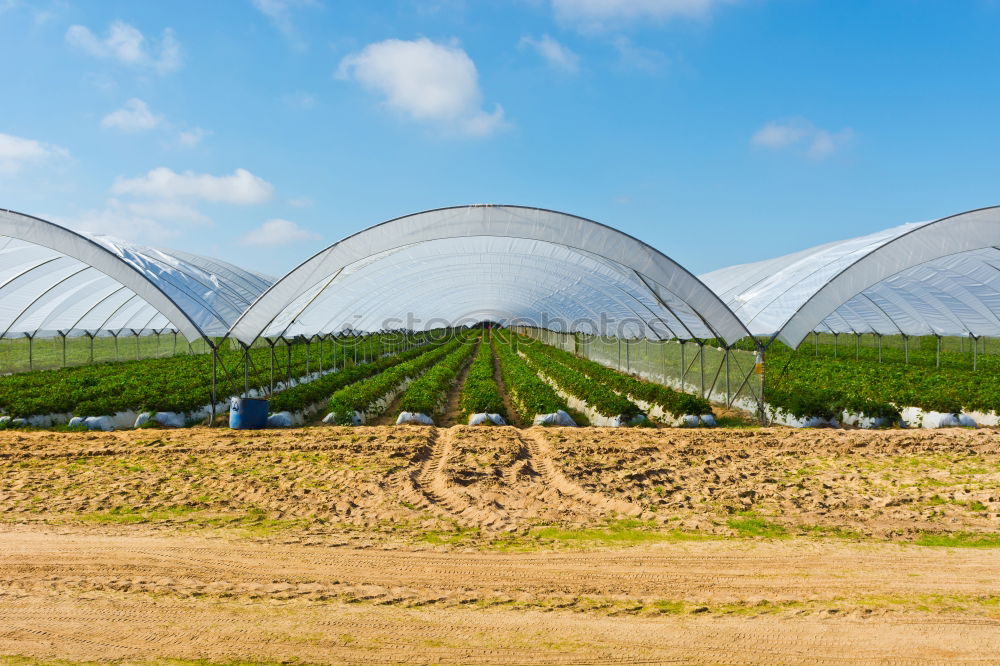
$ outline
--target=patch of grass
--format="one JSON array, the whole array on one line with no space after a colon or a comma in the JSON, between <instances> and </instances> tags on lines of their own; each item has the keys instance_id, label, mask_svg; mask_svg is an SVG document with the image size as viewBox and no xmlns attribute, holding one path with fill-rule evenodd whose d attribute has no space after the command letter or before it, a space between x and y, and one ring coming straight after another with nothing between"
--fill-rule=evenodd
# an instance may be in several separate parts
<instances>
[{"instance_id":1,"label":"patch of grass","mask_svg":"<svg viewBox=\"0 0 1000 666\"><path fill-rule=\"evenodd\" d=\"M920 546L937 547L980 548L1000 548L1000 534L990 534L961 532L946 534L923 532L913 543Z\"/></svg>"},{"instance_id":2,"label":"patch of grass","mask_svg":"<svg viewBox=\"0 0 1000 666\"><path fill-rule=\"evenodd\" d=\"M653 603L653 607L661 613L674 615L684 613L686 606L685 602L666 600L658 600Z\"/></svg>"},{"instance_id":3,"label":"patch of grass","mask_svg":"<svg viewBox=\"0 0 1000 666\"><path fill-rule=\"evenodd\" d=\"M634 545L643 543L666 542L697 541L718 538L705 534L675 530L663 531L656 528L655 524L634 520L616 520L603 527L574 529L555 527L540 527L533 530L530 534L539 540L563 543L590 543L624 545Z\"/></svg>"},{"instance_id":4,"label":"patch of grass","mask_svg":"<svg viewBox=\"0 0 1000 666\"><path fill-rule=\"evenodd\" d=\"M727 526L736 531L739 536L746 537L783 538L788 536L787 530L784 526L774 523L769 522L761 518L753 516L742 516L744 517L732 518L727 521Z\"/></svg>"},{"instance_id":5,"label":"patch of grass","mask_svg":"<svg viewBox=\"0 0 1000 666\"><path fill-rule=\"evenodd\" d=\"M251 506L246 512L227 515L209 514L192 506L170 506L158 509L145 510L123 504L108 511L83 514L79 518L82 522L96 524L128 525L164 521L174 521L187 528L225 528L238 529L247 536L262 537L290 529L305 527L312 521L308 519L280 520L268 518L264 510Z\"/></svg>"},{"instance_id":6,"label":"patch of grass","mask_svg":"<svg viewBox=\"0 0 1000 666\"><path fill-rule=\"evenodd\" d=\"M865 538L865 535L855 530L849 528L838 526L814 525L803 525L799 528L810 536L854 540L860 540Z\"/></svg>"},{"instance_id":7,"label":"patch of grass","mask_svg":"<svg viewBox=\"0 0 1000 666\"><path fill-rule=\"evenodd\" d=\"M465 544L476 539L480 536L480 530L477 528L464 528L456 526L453 530L438 530L426 532L420 535L417 540L427 543L437 545L460 545Z\"/></svg>"}]
</instances>

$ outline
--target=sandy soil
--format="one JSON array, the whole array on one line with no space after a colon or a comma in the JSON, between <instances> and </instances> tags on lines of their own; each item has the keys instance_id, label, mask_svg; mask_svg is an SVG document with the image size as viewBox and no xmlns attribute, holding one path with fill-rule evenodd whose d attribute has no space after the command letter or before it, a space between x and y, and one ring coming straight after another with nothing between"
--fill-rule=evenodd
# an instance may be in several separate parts
<instances>
[{"instance_id":1,"label":"sandy soil","mask_svg":"<svg viewBox=\"0 0 1000 666\"><path fill-rule=\"evenodd\" d=\"M730 431L380 427L247 432L202 429L101 433L0 432L0 655L69 660L242 659L352 663L1000 663L1000 548L948 548L917 545L922 535L950 535L958 540L995 539L1000 523L1000 437L991 431L877 432L762 430Z\"/></svg>"}]
</instances>

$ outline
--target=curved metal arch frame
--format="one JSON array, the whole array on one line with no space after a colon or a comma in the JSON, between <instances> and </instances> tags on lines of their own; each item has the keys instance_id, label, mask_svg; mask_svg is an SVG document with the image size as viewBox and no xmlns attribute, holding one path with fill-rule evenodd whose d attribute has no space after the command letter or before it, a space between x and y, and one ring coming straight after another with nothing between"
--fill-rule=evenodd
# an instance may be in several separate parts
<instances>
[{"instance_id":1,"label":"curved metal arch frame","mask_svg":"<svg viewBox=\"0 0 1000 666\"><path fill-rule=\"evenodd\" d=\"M613 300L637 319L647 322L650 318L659 322L674 337L673 327L664 321L663 314L654 312L650 306L625 289L627 274L603 262L599 262L612 274L616 275L621 282L612 280L609 276L604 276L600 279L601 293ZM397 308L399 297L386 304L381 295L387 292L392 293L398 286L386 282L362 296L353 297L353 300L340 306L336 314L329 317L318 330L324 331L329 330L332 322L354 307L361 298L393 308ZM571 284L573 275L570 269L570 263L562 260L551 261L547 259L539 269L546 273L564 278ZM368 272L381 283L385 272L392 270L392 267L380 266L378 261L365 266L362 270ZM434 292L432 287L431 291L408 292L407 299L419 302ZM440 268L429 265L425 272L436 277L444 277L450 267ZM521 251L512 254L508 253L500 254L505 259L513 255L521 260L530 260L536 257ZM665 311L676 320L674 327L686 327L684 321L676 316L668 306ZM599 315L585 303L580 303L580 307L588 311L595 318ZM556 295L562 291L550 295L534 298L532 306L545 299ZM639 314L641 309L649 311L649 318ZM608 288L622 293L616 296L609 293ZM652 304L657 305L655 297L649 297ZM285 332L294 322L294 318L286 326ZM375 309L383 305L372 305L368 310ZM646 324L656 333L652 322ZM274 333L265 331L264 335L269 337ZM465 254L473 256L475 252L471 251Z\"/></svg>"},{"instance_id":2,"label":"curved metal arch frame","mask_svg":"<svg viewBox=\"0 0 1000 666\"><path fill-rule=\"evenodd\" d=\"M281 278L254 302L232 326L226 335L248 345L259 337L298 295L336 274L355 261L402 245L420 241L485 235L522 238L550 242L610 260L650 279L688 305L717 337L732 343L750 334L743 323L715 293L690 272L654 248L625 233L592 220L548 209L518 206L474 205L434 209L388 220L345 238L317 253ZM542 216L554 217L562 224L559 230L538 223ZM393 226L396 234L383 233Z\"/></svg>"},{"instance_id":3,"label":"curved metal arch frame","mask_svg":"<svg viewBox=\"0 0 1000 666\"><path fill-rule=\"evenodd\" d=\"M219 260L177 251L138 246L95 239L40 218L0 208L0 236L24 243L24 247L38 246L68 260L78 262L132 293L148 309L162 317L171 328L183 334L189 342L200 338L212 342L212 336L224 335L231 325L272 282L273 278ZM18 319L35 308L42 298L59 284L58 280L27 304ZM76 320L78 324L103 305L103 300L98 300ZM126 324L126 328L136 320L156 321L156 317L137 312ZM25 273L31 272L46 262L34 263ZM164 275L172 278L160 283Z\"/></svg>"},{"instance_id":4,"label":"curved metal arch frame","mask_svg":"<svg viewBox=\"0 0 1000 666\"><path fill-rule=\"evenodd\" d=\"M0 209L0 235L12 237L48 248L75 259L98 270L128 288L162 314L182 333L190 340L207 337L200 327L184 312L178 304L157 285L134 267L123 261L112 252L85 236L45 220L6 209Z\"/></svg>"},{"instance_id":5,"label":"curved metal arch frame","mask_svg":"<svg viewBox=\"0 0 1000 666\"><path fill-rule=\"evenodd\" d=\"M778 338L794 349L811 332L840 307L869 289L890 278L912 268L943 258L966 252L1000 245L1000 207L986 207L942 218L919 225L884 242L845 266L809 296L771 337L767 344ZM927 242L927 237L940 231L943 225L955 225L947 230L948 244Z\"/></svg>"}]
</instances>

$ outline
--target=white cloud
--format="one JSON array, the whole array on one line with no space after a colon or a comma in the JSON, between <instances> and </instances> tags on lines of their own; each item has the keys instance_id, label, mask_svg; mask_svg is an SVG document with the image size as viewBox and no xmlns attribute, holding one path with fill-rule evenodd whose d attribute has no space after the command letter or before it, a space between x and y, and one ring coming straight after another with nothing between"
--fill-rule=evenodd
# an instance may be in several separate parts
<instances>
[{"instance_id":1,"label":"white cloud","mask_svg":"<svg viewBox=\"0 0 1000 666\"><path fill-rule=\"evenodd\" d=\"M635 45L631 40L623 36L619 36L613 40L612 44L619 54L619 64L625 68L637 70L650 74L654 74L661 71L670 64L669 57L657 50Z\"/></svg>"},{"instance_id":2,"label":"white cloud","mask_svg":"<svg viewBox=\"0 0 1000 666\"><path fill-rule=\"evenodd\" d=\"M220 203L246 205L263 203L273 196L273 185L244 169L236 169L231 175L215 176L208 174L197 174L191 171L177 173L166 167L159 167L150 171L146 175L131 179L117 178L112 187L112 193L166 199L188 198Z\"/></svg>"},{"instance_id":3,"label":"white cloud","mask_svg":"<svg viewBox=\"0 0 1000 666\"><path fill-rule=\"evenodd\" d=\"M302 228L293 222L284 219L276 218L266 221L259 227L250 231L239 242L244 245L260 245L264 246L283 245L308 241L315 241L321 239L318 234Z\"/></svg>"},{"instance_id":4,"label":"white cloud","mask_svg":"<svg viewBox=\"0 0 1000 666\"><path fill-rule=\"evenodd\" d=\"M305 197L298 198L293 198L288 201L289 205L296 208L300 208L312 206L314 202L311 198Z\"/></svg>"},{"instance_id":5,"label":"white cloud","mask_svg":"<svg viewBox=\"0 0 1000 666\"><path fill-rule=\"evenodd\" d=\"M271 23L284 37L293 48L303 50L307 48L307 44L299 33L292 19L291 12L294 8L304 6L314 6L318 3L313 0L251 0L254 7L266 16Z\"/></svg>"},{"instance_id":6,"label":"white cloud","mask_svg":"<svg viewBox=\"0 0 1000 666\"><path fill-rule=\"evenodd\" d=\"M341 62L337 73L340 78L356 80L368 89L384 95L387 106L419 121L432 123L449 130L471 135L488 135L505 126L503 109L497 104L492 113L482 110L483 96L479 86L477 68L465 51L458 47L435 43L425 38L412 41L391 39L369 45L359 52L345 57Z\"/></svg>"},{"instance_id":7,"label":"white cloud","mask_svg":"<svg viewBox=\"0 0 1000 666\"><path fill-rule=\"evenodd\" d=\"M18 172L24 166L30 164L38 164L54 158L64 158L69 156L68 151L61 147L33 140L6 134L0 133L0 174L12 174Z\"/></svg>"},{"instance_id":8,"label":"white cloud","mask_svg":"<svg viewBox=\"0 0 1000 666\"><path fill-rule=\"evenodd\" d=\"M177 221L202 224L211 224L210 218L194 207L175 200L153 200L149 201L139 201L122 204L130 212L138 216L160 220ZM119 204L118 200L111 199L115 204Z\"/></svg>"},{"instance_id":9,"label":"white cloud","mask_svg":"<svg viewBox=\"0 0 1000 666\"><path fill-rule=\"evenodd\" d=\"M189 129L180 131L177 138L177 142L184 147L197 147L205 137L213 133L200 127L194 127Z\"/></svg>"},{"instance_id":10,"label":"white cloud","mask_svg":"<svg viewBox=\"0 0 1000 666\"><path fill-rule=\"evenodd\" d=\"M575 26L586 31L602 31L641 21L664 21L676 18L705 18L718 6L725 4L732 4L741 0L551 0L552 7L558 20Z\"/></svg>"},{"instance_id":11,"label":"white cloud","mask_svg":"<svg viewBox=\"0 0 1000 666\"><path fill-rule=\"evenodd\" d=\"M81 231L93 234L106 235L133 242L159 243L176 237L179 231L175 225L164 224L150 217L132 212L119 201L110 198L104 208L86 210L74 217L56 217L51 219L65 226Z\"/></svg>"},{"instance_id":12,"label":"white cloud","mask_svg":"<svg viewBox=\"0 0 1000 666\"><path fill-rule=\"evenodd\" d=\"M115 21L109 27L104 37L100 37L83 25L73 25L66 31L66 39L69 44L78 48L97 58L112 60L131 66L152 68L163 75L179 69L182 60L181 49L172 29L166 28L155 48L147 48L147 41L142 32L133 26L122 21Z\"/></svg>"},{"instance_id":13,"label":"white cloud","mask_svg":"<svg viewBox=\"0 0 1000 666\"><path fill-rule=\"evenodd\" d=\"M545 33L539 40L525 35L520 41L520 46L532 48L554 69L567 73L574 74L579 72L579 56L574 52Z\"/></svg>"},{"instance_id":14,"label":"white cloud","mask_svg":"<svg viewBox=\"0 0 1000 666\"><path fill-rule=\"evenodd\" d=\"M101 122L102 127L112 128L131 133L153 129L164 124L163 116L153 113L142 99L132 98L125 102L123 107L106 115Z\"/></svg>"},{"instance_id":15,"label":"white cloud","mask_svg":"<svg viewBox=\"0 0 1000 666\"><path fill-rule=\"evenodd\" d=\"M751 138L751 144L761 149L780 150L795 147L805 147L805 154L812 159L819 160L830 156L854 139L855 133L849 127L836 132L815 127L811 122L803 119L790 119L792 120L770 122L758 129Z\"/></svg>"}]
</instances>

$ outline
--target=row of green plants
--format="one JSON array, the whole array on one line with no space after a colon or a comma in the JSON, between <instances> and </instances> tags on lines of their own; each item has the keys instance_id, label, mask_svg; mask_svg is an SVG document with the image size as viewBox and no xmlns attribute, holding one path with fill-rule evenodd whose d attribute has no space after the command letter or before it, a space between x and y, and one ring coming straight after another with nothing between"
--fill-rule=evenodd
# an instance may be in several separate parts
<instances>
[{"instance_id":1,"label":"row of green plants","mask_svg":"<svg viewBox=\"0 0 1000 666\"><path fill-rule=\"evenodd\" d=\"M56 413L69 413L85 416L109 414L127 410L190 412L211 403L212 359L211 354L202 354L106 363L9 375L0 377L0 411L15 418ZM284 344L275 347L274 382L281 382L290 377L298 378L314 371L353 364L355 355L376 358L399 343L396 339L383 339L388 336L370 336L366 339L348 339L322 345L299 342L291 344L291 364ZM243 351L226 347L219 351L217 395L221 398L243 390ZM267 346L250 349L249 386L266 390L270 386L272 351Z\"/></svg>"},{"instance_id":2,"label":"row of green plants","mask_svg":"<svg viewBox=\"0 0 1000 666\"><path fill-rule=\"evenodd\" d=\"M933 336L910 337L905 347L901 336L885 336L880 354L876 336L866 335L858 342L853 334L840 334L838 344L833 344L833 334L821 334L818 346L813 335L807 336L797 349L799 354L833 358L848 361L860 360L886 364L893 363L934 367L951 368L964 371L973 369L974 357L977 371L1000 372L1000 354L996 353L1000 343L991 337L984 346L983 340L977 341L978 353L973 353L973 341L969 339L947 338L942 343L940 356L938 352L938 340ZM772 347L785 347L776 342ZM959 343L964 347L964 351L959 350ZM985 345L989 354L982 351Z\"/></svg>"},{"instance_id":3,"label":"row of green plants","mask_svg":"<svg viewBox=\"0 0 1000 666\"><path fill-rule=\"evenodd\" d=\"M795 352L777 345L768 352L765 391L766 401L775 408L799 418L813 416L839 418L842 411L896 420L902 407L917 407L927 411L954 413L973 411L1000 411L1000 384L994 371L895 363L881 363L868 359L815 357L808 348Z\"/></svg>"},{"instance_id":4,"label":"row of green plants","mask_svg":"<svg viewBox=\"0 0 1000 666\"><path fill-rule=\"evenodd\" d=\"M437 412L452 387L461 369L475 349L475 344L467 341L445 357L407 387L400 399L398 411L424 414L432 417Z\"/></svg>"},{"instance_id":5,"label":"row of green plants","mask_svg":"<svg viewBox=\"0 0 1000 666\"><path fill-rule=\"evenodd\" d=\"M480 341L476 354L467 374L459 399L461 412L466 416L483 413L498 414L506 420L507 416L503 399L494 374L494 354L491 333L486 333Z\"/></svg>"},{"instance_id":6,"label":"row of green plants","mask_svg":"<svg viewBox=\"0 0 1000 666\"><path fill-rule=\"evenodd\" d=\"M711 405L708 400L688 393L677 391L665 386L640 379L563 350L542 343L530 343L523 346L526 352L547 357L584 375L594 381L634 400L640 400L660 407L665 414L679 417L690 414L699 415L711 413Z\"/></svg>"},{"instance_id":7,"label":"row of green plants","mask_svg":"<svg viewBox=\"0 0 1000 666\"><path fill-rule=\"evenodd\" d=\"M440 360L454 351L462 345L468 345L467 336L459 335L444 344L433 348L413 359L393 366L376 375L349 385L337 391L330 397L329 408L335 423L343 425L352 425L354 413L358 412L376 415L378 402L406 380L417 377Z\"/></svg>"},{"instance_id":8,"label":"row of green plants","mask_svg":"<svg viewBox=\"0 0 1000 666\"><path fill-rule=\"evenodd\" d=\"M522 352L532 368L548 377L564 392L586 403L599 414L611 418L621 416L627 419L637 415L642 411L632 401L599 382L595 382L586 375L564 364L545 353L545 348L554 349L546 345L536 342L527 337L518 337L518 351Z\"/></svg>"},{"instance_id":9,"label":"row of green plants","mask_svg":"<svg viewBox=\"0 0 1000 666\"><path fill-rule=\"evenodd\" d=\"M370 363L351 365L307 383L300 384L272 395L270 402L270 412L290 411L296 412L326 400L337 391L354 383L371 377L399 364L416 358L437 347L441 346L444 342L432 342L406 351L381 357Z\"/></svg>"},{"instance_id":10,"label":"row of green plants","mask_svg":"<svg viewBox=\"0 0 1000 666\"><path fill-rule=\"evenodd\" d=\"M553 413L560 410L569 411L566 403L549 384L540 379L537 374L516 352L516 343L511 332L509 341L504 340L498 335L493 337L492 344L499 363L501 379L508 394L523 423L530 424L536 415Z\"/></svg>"}]
</instances>

